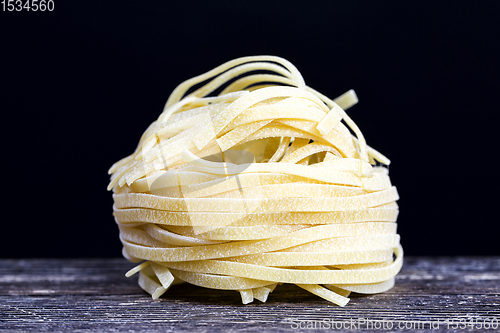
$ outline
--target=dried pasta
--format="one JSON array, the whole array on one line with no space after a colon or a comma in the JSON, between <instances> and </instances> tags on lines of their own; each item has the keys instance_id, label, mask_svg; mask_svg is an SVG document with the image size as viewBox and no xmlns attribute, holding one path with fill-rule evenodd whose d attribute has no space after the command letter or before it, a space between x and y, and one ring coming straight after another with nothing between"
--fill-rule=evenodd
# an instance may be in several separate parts
<instances>
[{"instance_id":1,"label":"dried pasta","mask_svg":"<svg viewBox=\"0 0 500 333\"><path fill-rule=\"evenodd\" d=\"M389 179L387 166L391 161L367 145L362 133L345 111L359 101L353 89L333 100L307 86L298 70L287 60L273 56L252 56L232 60L206 73L183 82L171 94L162 113L144 132L134 153L110 167L111 180L107 190L113 190L113 214L118 225L125 258L140 264L128 272L127 277L139 272L139 285L155 299L159 297L175 284L185 282L207 288L239 291L244 305L257 299L264 303L278 284L290 283L338 305L346 306L350 292L368 294L385 292L394 286L394 278L402 267L403 252L396 229L398 192Z\"/></svg>"}]
</instances>

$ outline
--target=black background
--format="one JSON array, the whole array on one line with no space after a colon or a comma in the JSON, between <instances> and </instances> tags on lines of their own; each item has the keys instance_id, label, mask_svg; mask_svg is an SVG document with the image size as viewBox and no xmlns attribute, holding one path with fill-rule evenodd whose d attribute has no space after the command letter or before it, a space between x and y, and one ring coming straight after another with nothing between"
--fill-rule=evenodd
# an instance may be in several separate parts
<instances>
[{"instance_id":1,"label":"black background","mask_svg":"<svg viewBox=\"0 0 500 333\"><path fill-rule=\"evenodd\" d=\"M0 12L1 45L0 60L0 107L2 118L2 178L3 188L1 257L104 257L121 255L121 245L113 218L111 193L106 191L109 178L106 171L117 160L133 152L141 134L160 113L171 91L181 82L238 56L269 54L287 58L300 70L308 85L333 98L353 88L361 101L348 112L364 133L368 143L391 159L390 176L401 196L398 229L407 255L499 255L496 187L498 183L498 97L500 85L500 2L496 1L180 1L83 1L55 0L54 12Z\"/></svg>"}]
</instances>

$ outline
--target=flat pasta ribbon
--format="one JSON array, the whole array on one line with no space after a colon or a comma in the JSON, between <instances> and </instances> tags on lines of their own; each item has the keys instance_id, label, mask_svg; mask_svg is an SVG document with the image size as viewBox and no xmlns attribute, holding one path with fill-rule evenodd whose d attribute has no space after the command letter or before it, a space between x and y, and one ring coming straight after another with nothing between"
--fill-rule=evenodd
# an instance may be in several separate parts
<instances>
[{"instance_id":1,"label":"flat pasta ribbon","mask_svg":"<svg viewBox=\"0 0 500 333\"><path fill-rule=\"evenodd\" d=\"M156 299L173 285L185 282L207 288L239 291L244 305L257 299L264 303L278 284L290 283L338 305L346 306L350 292L369 294L387 291L394 286L394 279L403 264L403 251L396 229L399 196L389 177L387 166L390 162L385 156L368 146L360 130L345 111L359 101L353 89L332 100L306 85L299 71L287 60L273 56L253 56L235 59L180 84L171 94L162 113L144 132L134 153L110 167L111 180L107 190L113 190L113 213L119 228L124 258L140 264L127 272L126 277L139 272L139 285Z\"/></svg>"}]
</instances>

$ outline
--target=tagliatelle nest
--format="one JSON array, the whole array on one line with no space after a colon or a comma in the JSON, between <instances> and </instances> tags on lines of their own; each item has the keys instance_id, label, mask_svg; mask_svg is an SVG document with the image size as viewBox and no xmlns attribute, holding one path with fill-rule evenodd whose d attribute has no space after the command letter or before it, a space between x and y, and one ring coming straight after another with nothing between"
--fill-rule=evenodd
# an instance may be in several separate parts
<instances>
[{"instance_id":1,"label":"tagliatelle nest","mask_svg":"<svg viewBox=\"0 0 500 333\"><path fill-rule=\"evenodd\" d=\"M239 291L245 304L257 299L264 302L277 284L292 283L340 306L347 304L350 292L367 294L383 292L391 288L403 262L403 254L396 228L398 193L388 177L388 159L367 145L361 132L345 111L358 101L353 90L333 100L306 86L298 70L289 61L273 56L256 56L236 59L181 84L172 92L161 115L144 133L135 152L113 165L109 171L112 175L108 189L113 189L114 215L119 228L124 257L133 262L145 261L128 272L127 276L140 272L139 285L157 299L174 283L185 282L208 288Z\"/></svg>"}]
</instances>

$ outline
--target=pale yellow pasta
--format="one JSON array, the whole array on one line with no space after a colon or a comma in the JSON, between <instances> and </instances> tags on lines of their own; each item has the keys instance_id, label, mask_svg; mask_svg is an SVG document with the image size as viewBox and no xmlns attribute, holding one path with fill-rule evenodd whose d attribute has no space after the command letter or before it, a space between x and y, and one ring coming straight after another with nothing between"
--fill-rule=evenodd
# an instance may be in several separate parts
<instances>
[{"instance_id":1,"label":"pale yellow pasta","mask_svg":"<svg viewBox=\"0 0 500 333\"><path fill-rule=\"evenodd\" d=\"M179 85L171 94L162 113L144 132L134 153L110 167L111 180L108 189L113 191L115 221L119 227L124 257L140 264L126 273L127 277L139 272L139 286L157 299L173 285L184 282L207 288L238 291L244 304L258 300L264 303L278 284L290 283L338 305L346 306L350 292L368 294L384 292L393 287L396 275L402 267L403 253L396 227L399 194L391 183L386 165L391 161L367 145L361 131L345 111L359 101L353 89L332 100L306 85L299 71L287 60L272 56L255 56L235 59Z\"/></svg>"}]
</instances>

